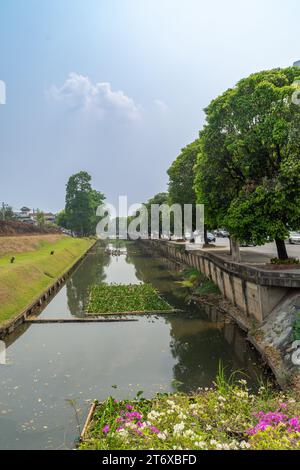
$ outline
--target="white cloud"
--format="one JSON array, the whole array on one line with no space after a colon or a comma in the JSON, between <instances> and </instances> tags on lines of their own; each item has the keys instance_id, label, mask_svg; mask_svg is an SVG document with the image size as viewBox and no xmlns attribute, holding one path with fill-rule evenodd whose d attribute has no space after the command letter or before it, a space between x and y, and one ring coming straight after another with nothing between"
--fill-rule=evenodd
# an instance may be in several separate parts
<instances>
[{"instance_id":1,"label":"white cloud","mask_svg":"<svg viewBox=\"0 0 300 470\"><path fill-rule=\"evenodd\" d=\"M64 103L70 108L82 110L86 112L95 112L101 117L116 118L130 120L135 120L141 118L141 111L140 107L136 105L133 99L129 97L122 91L113 91L110 83L106 82L99 82L94 85L88 77L72 72L61 87L52 86L48 92L49 98L55 101Z\"/></svg>"},{"instance_id":2,"label":"white cloud","mask_svg":"<svg viewBox=\"0 0 300 470\"><path fill-rule=\"evenodd\" d=\"M154 102L156 106L160 111L164 113L168 111L169 109L168 105L163 101L159 99L155 99Z\"/></svg>"}]
</instances>

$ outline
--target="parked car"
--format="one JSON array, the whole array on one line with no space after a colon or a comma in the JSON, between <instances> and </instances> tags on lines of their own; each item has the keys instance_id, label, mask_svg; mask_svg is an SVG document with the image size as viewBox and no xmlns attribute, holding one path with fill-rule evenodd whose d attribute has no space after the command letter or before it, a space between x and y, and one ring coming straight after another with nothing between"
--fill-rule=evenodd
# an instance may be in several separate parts
<instances>
[{"instance_id":1,"label":"parked car","mask_svg":"<svg viewBox=\"0 0 300 470\"><path fill-rule=\"evenodd\" d=\"M210 243L214 243L216 240L216 238L214 234L209 232L207 234L207 241Z\"/></svg>"},{"instance_id":2,"label":"parked car","mask_svg":"<svg viewBox=\"0 0 300 470\"><path fill-rule=\"evenodd\" d=\"M214 233L215 237L224 238L228 238L229 236L229 231L224 228L219 228L216 230L214 230Z\"/></svg>"},{"instance_id":3,"label":"parked car","mask_svg":"<svg viewBox=\"0 0 300 470\"><path fill-rule=\"evenodd\" d=\"M216 229L218 230L214 230L214 233L215 237L226 238L230 237L229 236L229 232L225 229Z\"/></svg>"},{"instance_id":4,"label":"parked car","mask_svg":"<svg viewBox=\"0 0 300 470\"><path fill-rule=\"evenodd\" d=\"M228 238L229 236L229 232L225 229L221 229L220 231L220 235L218 235L222 238Z\"/></svg>"},{"instance_id":5,"label":"parked car","mask_svg":"<svg viewBox=\"0 0 300 470\"><path fill-rule=\"evenodd\" d=\"M300 232L298 232L292 231L294 232L290 232L289 237L289 243L292 244L296 244L300 243Z\"/></svg>"},{"instance_id":6,"label":"parked car","mask_svg":"<svg viewBox=\"0 0 300 470\"><path fill-rule=\"evenodd\" d=\"M257 245L253 242L241 242L240 245L240 247L256 247Z\"/></svg>"}]
</instances>

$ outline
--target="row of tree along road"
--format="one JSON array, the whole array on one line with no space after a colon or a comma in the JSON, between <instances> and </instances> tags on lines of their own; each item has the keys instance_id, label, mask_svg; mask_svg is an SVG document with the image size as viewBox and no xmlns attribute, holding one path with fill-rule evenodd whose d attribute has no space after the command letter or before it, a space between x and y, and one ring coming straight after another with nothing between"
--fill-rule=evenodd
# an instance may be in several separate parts
<instances>
[{"instance_id":1,"label":"row of tree along road","mask_svg":"<svg viewBox=\"0 0 300 470\"><path fill-rule=\"evenodd\" d=\"M297 100L293 99L299 88L300 70L297 66L256 73L243 80L211 102L205 110L206 122L196 141L185 147L169 169L169 192L164 197L170 203L188 203L195 202L205 204L205 220L208 228L227 227L233 240L261 245L275 240L279 259L288 259L285 240L291 230L298 230L300 226L300 107Z\"/></svg>"},{"instance_id":2,"label":"row of tree along road","mask_svg":"<svg viewBox=\"0 0 300 470\"><path fill-rule=\"evenodd\" d=\"M184 148L168 170L169 182L168 192L158 194L145 203L147 207L153 204L205 204L205 228L225 227L229 230L232 241L260 245L272 241L276 242L279 260L288 259L285 242L290 230L298 230L300 226L300 111L299 100L293 99L299 91L300 70L298 66L255 73L238 82L234 88L228 90L211 102L205 110L206 122L197 139ZM91 177L85 172L81 172L68 179L65 210L59 214L57 222L82 236L94 234L97 222L96 208L105 201L104 195L91 187Z\"/></svg>"}]
</instances>

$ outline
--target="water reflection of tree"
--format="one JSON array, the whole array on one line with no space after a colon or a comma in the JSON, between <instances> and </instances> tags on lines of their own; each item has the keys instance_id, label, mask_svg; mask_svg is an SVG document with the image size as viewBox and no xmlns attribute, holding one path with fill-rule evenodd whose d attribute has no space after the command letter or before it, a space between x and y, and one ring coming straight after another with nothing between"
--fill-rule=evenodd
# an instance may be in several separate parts
<instances>
[{"instance_id":1,"label":"water reflection of tree","mask_svg":"<svg viewBox=\"0 0 300 470\"><path fill-rule=\"evenodd\" d=\"M173 370L175 382L181 391L189 391L202 386L211 385L216 377L220 360L228 366L227 373L230 374L233 370L244 369L255 382L257 376L261 374L260 370L255 364L257 357L246 342L245 335L234 325L224 323L224 316L219 317L215 311L206 313L204 308L194 305L187 305L187 290L182 288L176 282L177 278L174 274L180 267L172 261L149 254L139 253L139 248L134 245L129 247L127 258L135 266L137 278L144 282L150 282L166 297L170 304L184 310L182 314L166 316L165 321L170 324L170 330L171 340L170 347L172 355L177 360Z\"/></svg>"},{"instance_id":2,"label":"water reflection of tree","mask_svg":"<svg viewBox=\"0 0 300 470\"><path fill-rule=\"evenodd\" d=\"M170 304L178 308L186 308L185 300L187 296L187 290L180 287L180 286L176 281L180 280L175 275L176 271L180 270L180 266L176 263L151 254L142 252L137 244L130 244L127 249L127 254L126 261L129 263L134 265L136 272L136 277L141 281L150 283L159 290L159 291L167 300Z\"/></svg>"},{"instance_id":3,"label":"water reflection of tree","mask_svg":"<svg viewBox=\"0 0 300 470\"><path fill-rule=\"evenodd\" d=\"M213 322L195 318L194 320L179 319L170 321L172 341L170 345L172 354L177 361L173 369L175 381L179 384L178 388L182 391L189 391L198 387L211 385L216 377L220 360L227 368L226 372L228 376L234 371L238 370L242 370L246 372L249 383L256 387L257 385L257 378L261 377L262 371L257 364L257 354L246 341L245 335L236 325L217 322Z\"/></svg>"},{"instance_id":4,"label":"water reflection of tree","mask_svg":"<svg viewBox=\"0 0 300 470\"><path fill-rule=\"evenodd\" d=\"M93 284L98 284L105 281L105 277L104 268L109 265L110 260L110 256L106 254L103 248L99 245L94 252L88 255L68 281L66 284L68 303L69 309L72 315L79 317L83 316L88 299L88 295L89 287Z\"/></svg>"}]
</instances>

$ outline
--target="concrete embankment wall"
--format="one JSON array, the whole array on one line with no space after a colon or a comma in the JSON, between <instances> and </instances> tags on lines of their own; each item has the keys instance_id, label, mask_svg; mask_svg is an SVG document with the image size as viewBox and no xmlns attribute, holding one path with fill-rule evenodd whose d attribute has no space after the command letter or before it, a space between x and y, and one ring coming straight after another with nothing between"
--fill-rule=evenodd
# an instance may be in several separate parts
<instances>
[{"instance_id":1,"label":"concrete embankment wall","mask_svg":"<svg viewBox=\"0 0 300 470\"><path fill-rule=\"evenodd\" d=\"M268 271L240 263L227 262L216 254L202 250L192 251L187 251L185 245L172 242L157 240L144 240L142 243L149 248L158 251L165 256L197 269L218 286L223 296L231 302L234 306L239 308L246 317L255 319L258 323L262 323L280 302L291 290L300 289L300 273L285 273Z\"/></svg>"}]
</instances>

